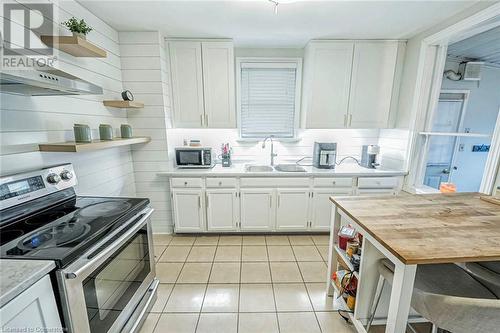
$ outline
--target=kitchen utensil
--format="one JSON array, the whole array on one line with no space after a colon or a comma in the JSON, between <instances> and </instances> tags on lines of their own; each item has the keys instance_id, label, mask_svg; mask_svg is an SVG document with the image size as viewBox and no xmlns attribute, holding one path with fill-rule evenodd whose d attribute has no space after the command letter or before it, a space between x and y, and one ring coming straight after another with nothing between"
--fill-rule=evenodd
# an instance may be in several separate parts
<instances>
[{"instance_id":1,"label":"kitchen utensil","mask_svg":"<svg viewBox=\"0 0 500 333\"><path fill-rule=\"evenodd\" d=\"M99 126L99 130L100 140L113 140L113 129L111 125L107 124L100 124Z\"/></svg>"},{"instance_id":2,"label":"kitchen utensil","mask_svg":"<svg viewBox=\"0 0 500 333\"><path fill-rule=\"evenodd\" d=\"M88 143L92 142L92 137L91 130L89 126L85 124L74 124L73 130L74 129L75 142L82 143Z\"/></svg>"}]
</instances>

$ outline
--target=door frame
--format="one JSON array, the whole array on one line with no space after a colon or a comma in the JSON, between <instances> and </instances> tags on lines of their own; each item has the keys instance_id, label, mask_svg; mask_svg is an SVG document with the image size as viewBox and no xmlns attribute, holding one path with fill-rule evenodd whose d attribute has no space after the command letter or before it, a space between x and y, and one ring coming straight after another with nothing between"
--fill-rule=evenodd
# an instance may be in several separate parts
<instances>
[{"instance_id":1,"label":"door frame","mask_svg":"<svg viewBox=\"0 0 500 333\"><path fill-rule=\"evenodd\" d=\"M416 77L416 85L413 97L411 121L409 126L410 134L406 164L409 172L405 182L405 190L414 193L436 192L435 189L423 186L422 184L425 159L423 157L428 145L428 136L423 136L419 133L425 131L430 116L437 105L442 84L443 72L445 67L447 46L451 43L457 42L500 25L500 3L496 3L439 31L424 38L420 42L420 46ZM484 178L488 169L488 176L498 169L500 161L488 158L483 176ZM491 194L494 181L489 181L485 186L481 185L481 192ZM495 146L490 148L490 154L500 148Z\"/></svg>"},{"instance_id":2,"label":"door frame","mask_svg":"<svg viewBox=\"0 0 500 333\"><path fill-rule=\"evenodd\" d=\"M490 194L494 193L494 188L498 170L500 167L500 109L499 107L495 128L491 138L490 146L490 150L488 154L483 173L483 176L479 192Z\"/></svg>"}]
</instances>

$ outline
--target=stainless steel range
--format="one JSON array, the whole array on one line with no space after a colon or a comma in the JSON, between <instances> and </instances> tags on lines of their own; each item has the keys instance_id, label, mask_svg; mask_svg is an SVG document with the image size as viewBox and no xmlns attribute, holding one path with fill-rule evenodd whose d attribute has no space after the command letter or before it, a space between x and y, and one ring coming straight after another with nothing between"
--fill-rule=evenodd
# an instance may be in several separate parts
<instances>
[{"instance_id":1,"label":"stainless steel range","mask_svg":"<svg viewBox=\"0 0 500 333\"><path fill-rule=\"evenodd\" d=\"M57 268L52 277L64 324L68 331L73 333L102 332L135 332L139 330L147 312L155 301L158 281L155 277L155 270L150 216L153 212L148 199L132 198L86 197L76 196L74 188L77 182L72 164L66 164L0 178L0 257L33 260L55 260Z\"/></svg>"}]
</instances>

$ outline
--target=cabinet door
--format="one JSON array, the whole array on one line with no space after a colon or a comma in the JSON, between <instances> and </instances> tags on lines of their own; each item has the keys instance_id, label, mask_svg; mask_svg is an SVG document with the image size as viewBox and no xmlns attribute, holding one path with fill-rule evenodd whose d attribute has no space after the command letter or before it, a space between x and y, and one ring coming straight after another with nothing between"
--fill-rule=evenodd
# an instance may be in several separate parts
<instances>
[{"instance_id":1,"label":"cabinet door","mask_svg":"<svg viewBox=\"0 0 500 333\"><path fill-rule=\"evenodd\" d=\"M202 42L202 48L204 95L205 117L205 126L212 128L236 128L235 113L235 81L233 46L232 42Z\"/></svg>"},{"instance_id":2,"label":"cabinet door","mask_svg":"<svg viewBox=\"0 0 500 333\"><path fill-rule=\"evenodd\" d=\"M356 42L354 50L354 55L349 106L349 117L348 126L355 128L383 128L388 126L395 75L398 47L398 42Z\"/></svg>"},{"instance_id":3,"label":"cabinet door","mask_svg":"<svg viewBox=\"0 0 500 333\"><path fill-rule=\"evenodd\" d=\"M1 327L1 332L42 332L46 329L53 330L53 332L63 332L53 291L49 276L47 275L41 279L5 305L0 310L0 316L2 320Z\"/></svg>"},{"instance_id":4,"label":"cabinet door","mask_svg":"<svg viewBox=\"0 0 500 333\"><path fill-rule=\"evenodd\" d=\"M304 103L303 112L305 112L307 128L341 128L345 127L345 116L347 116L349 96L353 51L353 42L311 42L306 49L304 71Z\"/></svg>"},{"instance_id":5,"label":"cabinet door","mask_svg":"<svg viewBox=\"0 0 500 333\"><path fill-rule=\"evenodd\" d=\"M207 227L209 231L215 231L236 230L238 221L239 211L239 203L237 197L237 191L233 189L216 189L212 190L206 190L207 223Z\"/></svg>"},{"instance_id":6,"label":"cabinet door","mask_svg":"<svg viewBox=\"0 0 500 333\"><path fill-rule=\"evenodd\" d=\"M277 210L276 221L277 229L282 230L306 230L308 223L309 194L309 189L279 189L277 192Z\"/></svg>"},{"instance_id":7,"label":"cabinet door","mask_svg":"<svg viewBox=\"0 0 500 333\"><path fill-rule=\"evenodd\" d=\"M272 230L274 223L274 197L272 189L243 189L240 191L241 195L240 201L241 213L241 224L240 226L241 230L251 231L252 230L259 231Z\"/></svg>"},{"instance_id":8,"label":"cabinet door","mask_svg":"<svg viewBox=\"0 0 500 333\"><path fill-rule=\"evenodd\" d=\"M343 189L325 189L319 190L317 189L313 191L312 200L312 210L311 208L312 215L311 217L312 221L311 225L311 229L316 230L322 230L326 231L330 230L331 212L332 207L333 203L329 200L330 196L340 195L351 195L353 189L349 188Z\"/></svg>"},{"instance_id":9,"label":"cabinet door","mask_svg":"<svg viewBox=\"0 0 500 333\"><path fill-rule=\"evenodd\" d=\"M203 212L204 210L203 190L181 190L173 190L173 207L175 232L198 232L204 230L204 217Z\"/></svg>"},{"instance_id":10,"label":"cabinet door","mask_svg":"<svg viewBox=\"0 0 500 333\"><path fill-rule=\"evenodd\" d=\"M171 41L169 45L171 68L174 120L176 127L196 128L204 126L203 84L202 79L202 54L201 43L188 41Z\"/></svg>"}]
</instances>

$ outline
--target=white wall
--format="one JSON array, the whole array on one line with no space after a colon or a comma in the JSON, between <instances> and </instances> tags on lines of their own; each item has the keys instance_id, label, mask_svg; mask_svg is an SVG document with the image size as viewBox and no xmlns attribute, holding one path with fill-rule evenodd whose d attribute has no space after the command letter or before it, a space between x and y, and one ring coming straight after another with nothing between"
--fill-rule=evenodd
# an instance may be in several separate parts
<instances>
[{"instance_id":1,"label":"white wall","mask_svg":"<svg viewBox=\"0 0 500 333\"><path fill-rule=\"evenodd\" d=\"M163 38L158 32L120 32L119 37L124 88L130 90L134 95L136 100L144 102L146 107L139 109L129 110L128 119L133 128L135 135L148 136L152 139L150 143L132 148L133 162L135 173L137 196L150 198L151 205L156 210L152 217L153 231L158 232L171 232L171 210L168 178L157 176L157 172L165 170L168 165L167 142L166 129L171 127L170 110L170 90L168 76L168 61Z\"/></svg>"},{"instance_id":2,"label":"white wall","mask_svg":"<svg viewBox=\"0 0 500 333\"><path fill-rule=\"evenodd\" d=\"M444 78L442 84L442 89L470 90L469 99L463 124L463 128L470 128L470 132L491 135L494 130L500 106L500 68L485 66L482 69L481 80L479 83L471 81L452 81ZM460 138L459 144L464 144L464 151L457 151L455 165L459 169L452 172L452 182L456 184L458 191L479 191L483 173L488 153L484 152L472 152L472 146L479 144L491 144L491 138ZM458 70L458 62L449 60L445 66L445 70L450 69L456 71Z\"/></svg>"},{"instance_id":3,"label":"white wall","mask_svg":"<svg viewBox=\"0 0 500 333\"><path fill-rule=\"evenodd\" d=\"M104 95L92 96L67 96L35 97L0 94L1 103L0 110L1 123L0 142L0 170L3 175L26 169L37 168L44 166L70 162L74 164L79 182L76 189L79 194L102 195L102 196L135 195L135 187L131 152L129 148L120 148L84 153L42 153L37 151L37 144L43 142L59 142L73 139L73 132L72 128L74 123L85 123L94 129L94 136L97 137L97 129L100 123L111 124L118 131L120 124L127 123L126 111L118 109L103 107L102 99L118 99L122 88L122 82L118 33L98 18L74 1L63 1L55 4L56 16L54 23L60 33L66 33L59 23L72 16L84 18L94 29L88 36L88 40L106 50L108 54L107 58L79 58L60 52L57 67L71 74L104 87Z\"/></svg>"}]
</instances>

